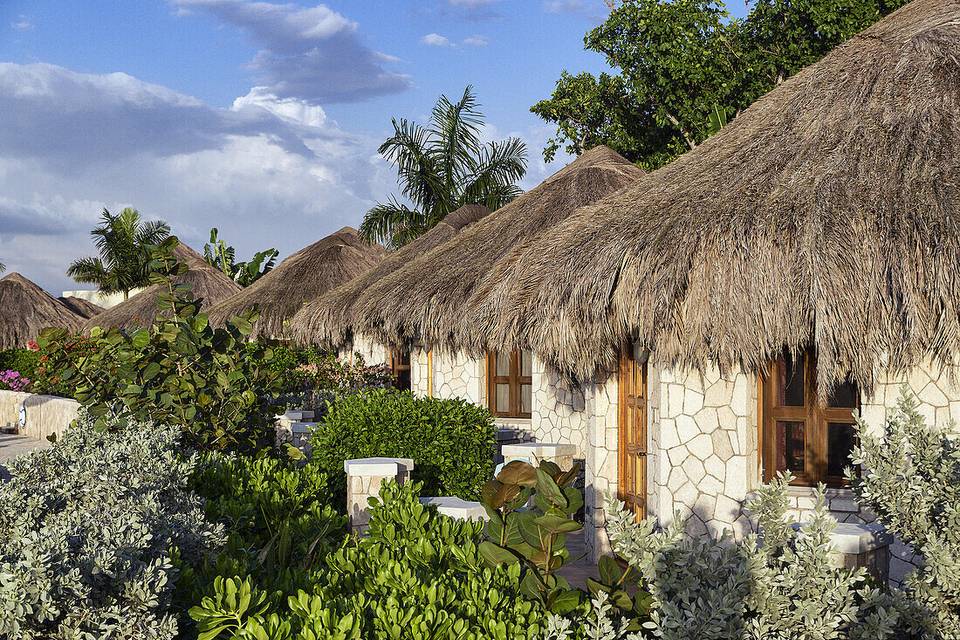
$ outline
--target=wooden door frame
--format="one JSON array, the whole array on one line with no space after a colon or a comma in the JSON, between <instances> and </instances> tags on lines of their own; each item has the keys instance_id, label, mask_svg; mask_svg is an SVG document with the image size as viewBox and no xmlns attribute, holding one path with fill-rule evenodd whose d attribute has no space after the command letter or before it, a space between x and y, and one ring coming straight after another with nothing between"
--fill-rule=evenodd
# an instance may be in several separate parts
<instances>
[{"instance_id":1,"label":"wooden door frame","mask_svg":"<svg viewBox=\"0 0 960 640\"><path fill-rule=\"evenodd\" d=\"M647 516L648 491L649 429L649 391L647 362L639 363L635 357L629 344L621 348L618 366L618 467L617 480L618 498L626 503L640 519ZM628 419L627 380L629 380L634 397L642 399L638 406L639 420ZM628 429L635 428L639 423L640 433L636 439L640 451L629 451L627 446L629 433ZM626 473L629 463L636 463L636 472L640 477L639 482L631 482ZM632 493L638 484L642 489L642 496ZM639 366L639 382L636 374ZM639 384L640 395L636 393Z\"/></svg>"}]
</instances>

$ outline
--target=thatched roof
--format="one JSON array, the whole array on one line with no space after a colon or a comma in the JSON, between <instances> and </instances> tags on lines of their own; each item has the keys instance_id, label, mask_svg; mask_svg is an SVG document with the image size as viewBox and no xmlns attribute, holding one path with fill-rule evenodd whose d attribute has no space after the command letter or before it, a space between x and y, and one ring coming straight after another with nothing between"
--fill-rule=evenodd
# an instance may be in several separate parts
<instances>
[{"instance_id":1,"label":"thatched roof","mask_svg":"<svg viewBox=\"0 0 960 640\"><path fill-rule=\"evenodd\" d=\"M288 326L288 335L299 342L339 347L351 339L354 319L355 302L369 288L415 259L447 241L463 229L490 213L486 207L478 205L466 205L450 213L438 224L422 236L391 253L374 268L308 303L293 317Z\"/></svg>"},{"instance_id":2,"label":"thatched roof","mask_svg":"<svg viewBox=\"0 0 960 640\"><path fill-rule=\"evenodd\" d=\"M589 208L530 245L484 303L486 323L471 327L474 338L498 345L529 345L548 362L582 377L615 362L617 346L632 338L650 349L653 362L704 369L709 363L755 371L784 349L817 348L821 391L850 371L858 384L871 387L875 368L888 356L890 368L900 372L926 355L950 364L960 355L960 86L960 0L915 0L776 88L702 145L628 188Z\"/></svg>"},{"instance_id":3,"label":"thatched roof","mask_svg":"<svg viewBox=\"0 0 960 640\"><path fill-rule=\"evenodd\" d=\"M630 184L643 175L643 171L606 147L598 147L589 151L533 189L458 234L452 239L406 265L367 290L355 305L356 331L387 344L417 341L443 349L450 344L452 332L462 317L465 304L482 278L518 243L537 236L564 219L576 209Z\"/></svg>"},{"instance_id":4,"label":"thatched roof","mask_svg":"<svg viewBox=\"0 0 960 640\"><path fill-rule=\"evenodd\" d=\"M63 328L72 331L79 331L83 319L58 301L33 282L16 272L12 272L0 279L0 349L25 348L30 340L35 340L42 330L49 327Z\"/></svg>"},{"instance_id":5,"label":"thatched roof","mask_svg":"<svg viewBox=\"0 0 960 640\"><path fill-rule=\"evenodd\" d=\"M211 322L222 324L238 313L255 305L259 308L260 316L253 335L263 334L273 338L284 336L284 325L304 304L375 267L387 253L380 245L371 245L361 238L356 230L350 227L344 228L306 247L288 257L273 270L253 284L210 311Z\"/></svg>"},{"instance_id":6,"label":"thatched roof","mask_svg":"<svg viewBox=\"0 0 960 640\"><path fill-rule=\"evenodd\" d=\"M76 314L85 319L88 319L104 311L104 308L94 303L84 299L72 296L61 296L56 299Z\"/></svg>"},{"instance_id":7,"label":"thatched roof","mask_svg":"<svg viewBox=\"0 0 960 640\"><path fill-rule=\"evenodd\" d=\"M202 300L201 307L206 312L214 305L239 291L240 287L221 271L207 263L201 255L187 245L180 243L174 248L173 253L176 258L187 265L188 271L174 280L177 284L189 284L195 297ZM84 323L84 330L94 327L134 329L150 326L158 314L157 299L162 290L161 285L152 285L127 300L96 315Z\"/></svg>"}]
</instances>

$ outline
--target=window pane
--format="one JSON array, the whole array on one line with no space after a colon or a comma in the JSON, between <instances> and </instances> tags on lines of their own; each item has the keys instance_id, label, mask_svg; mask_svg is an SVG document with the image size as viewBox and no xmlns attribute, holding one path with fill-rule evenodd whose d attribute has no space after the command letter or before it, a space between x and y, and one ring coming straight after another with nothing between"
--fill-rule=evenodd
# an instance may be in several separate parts
<instances>
[{"instance_id":1,"label":"window pane","mask_svg":"<svg viewBox=\"0 0 960 640\"><path fill-rule=\"evenodd\" d=\"M510 407L509 397L510 395L510 385L506 384L496 384L495 403L495 411L501 413L510 412Z\"/></svg>"},{"instance_id":2,"label":"window pane","mask_svg":"<svg viewBox=\"0 0 960 640\"><path fill-rule=\"evenodd\" d=\"M521 369L520 376L532 376L532 359L531 352L527 350L520 351L520 357Z\"/></svg>"},{"instance_id":3,"label":"window pane","mask_svg":"<svg viewBox=\"0 0 960 640\"><path fill-rule=\"evenodd\" d=\"M778 421L776 427L776 471L783 471L788 470L796 474L802 474L805 469L804 459L805 449L804 423L799 421Z\"/></svg>"},{"instance_id":4,"label":"window pane","mask_svg":"<svg viewBox=\"0 0 960 640\"><path fill-rule=\"evenodd\" d=\"M521 402L521 413L526 414L532 413L532 385L525 384L520 386Z\"/></svg>"},{"instance_id":5,"label":"window pane","mask_svg":"<svg viewBox=\"0 0 960 640\"><path fill-rule=\"evenodd\" d=\"M850 460L850 454L856 442L856 434L854 425L841 423L828 423L827 475L837 477L843 476L844 468L851 465Z\"/></svg>"},{"instance_id":6,"label":"window pane","mask_svg":"<svg viewBox=\"0 0 960 640\"><path fill-rule=\"evenodd\" d=\"M795 359L788 353L783 360L782 377L780 384L780 394L781 406L804 406L805 355L801 354Z\"/></svg>"},{"instance_id":7,"label":"window pane","mask_svg":"<svg viewBox=\"0 0 960 640\"><path fill-rule=\"evenodd\" d=\"M497 352L495 358L495 375L500 376L510 376L510 368L511 354L509 353Z\"/></svg>"},{"instance_id":8,"label":"window pane","mask_svg":"<svg viewBox=\"0 0 960 640\"><path fill-rule=\"evenodd\" d=\"M833 388L828 399L828 406L832 407L847 408L857 408L857 388L855 384L846 380L845 382Z\"/></svg>"}]
</instances>

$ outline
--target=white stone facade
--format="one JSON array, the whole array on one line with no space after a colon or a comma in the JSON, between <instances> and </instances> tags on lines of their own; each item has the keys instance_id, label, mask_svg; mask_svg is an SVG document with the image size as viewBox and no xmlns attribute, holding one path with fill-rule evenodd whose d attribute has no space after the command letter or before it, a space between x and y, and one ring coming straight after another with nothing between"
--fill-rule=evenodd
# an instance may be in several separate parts
<instances>
[{"instance_id":1,"label":"white stone facade","mask_svg":"<svg viewBox=\"0 0 960 640\"><path fill-rule=\"evenodd\" d=\"M382 344L365 336L359 335L354 337L354 339L351 345L341 348L338 353L339 358L353 362L356 352L360 354L365 364L369 366L384 364L389 364L390 360L390 350Z\"/></svg>"}]
</instances>

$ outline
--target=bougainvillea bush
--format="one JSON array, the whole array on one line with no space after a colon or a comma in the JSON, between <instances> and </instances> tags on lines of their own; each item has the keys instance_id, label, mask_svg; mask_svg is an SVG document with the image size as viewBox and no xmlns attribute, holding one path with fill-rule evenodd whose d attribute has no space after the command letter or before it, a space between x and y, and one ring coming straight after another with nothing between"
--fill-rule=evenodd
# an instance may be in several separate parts
<instances>
[{"instance_id":1,"label":"bougainvillea bush","mask_svg":"<svg viewBox=\"0 0 960 640\"><path fill-rule=\"evenodd\" d=\"M12 477L0 487L0 638L67 640L105 638L120 640L170 640L177 635L177 616L170 609L176 575L171 553L189 563L199 563L223 544L223 528L204 519L201 499L186 488L196 459L181 452L179 428L146 423L112 424L108 431L96 430L92 418L83 414L50 449L39 450L5 463Z\"/></svg>"},{"instance_id":2,"label":"bougainvillea bush","mask_svg":"<svg viewBox=\"0 0 960 640\"><path fill-rule=\"evenodd\" d=\"M4 370L0 372L0 390L6 390L20 392L28 391L31 385L31 380L25 377L15 370Z\"/></svg>"}]
</instances>

